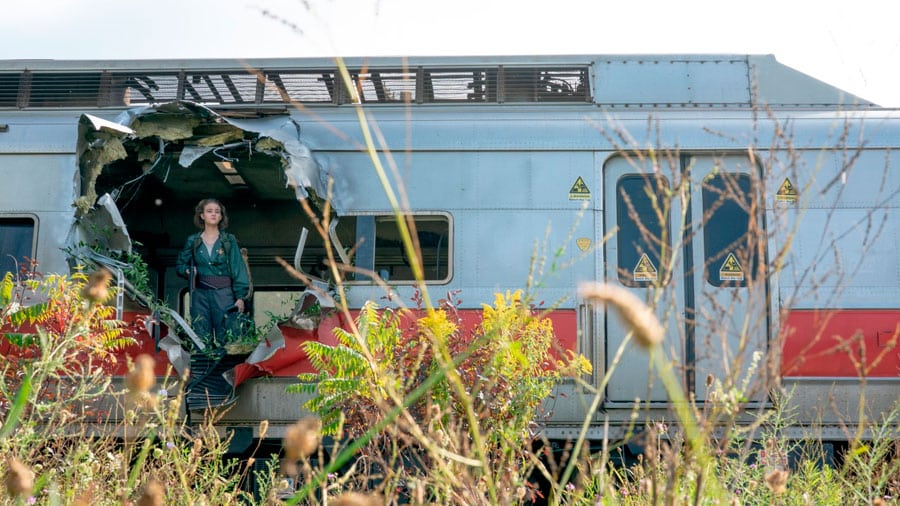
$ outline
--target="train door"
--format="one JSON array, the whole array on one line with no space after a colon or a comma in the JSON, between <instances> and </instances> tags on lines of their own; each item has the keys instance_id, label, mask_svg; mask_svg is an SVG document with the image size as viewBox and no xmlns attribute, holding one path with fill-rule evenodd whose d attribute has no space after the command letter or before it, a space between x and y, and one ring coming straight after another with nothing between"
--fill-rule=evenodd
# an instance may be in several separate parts
<instances>
[{"instance_id":1,"label":"train door","mask_svg":"<svg viewBox=\"0 0 900 506\"><path fill-rule=\"evenodd\" d=\"M664 350L683 380L683 385L702 402L707 396L708 384L742 384L746 379L753 385L764 365L754 368L754 352L767 350L766 292L760 265L765 257L761 207L755 191L756 171L745 156L696 155L673 158L670 169L661 169L648 159L643 166L639 159L613 158L604 167L605 207L605 230L616 234L606 245L605 281L624 286L652 305L666 329ZM668 397L655 372L651 370L646 352L627 340L628 330L612 312L605 312L607 370L615 368L607 389L607 403L643 401L664 402ZM747 371L756 371L756 376L747 379Z\"/></svg>"},{"instance_id":2,"label":"train door","mask_svg":"<svg viewBox=\"0 0 900 506\"><path fill-rule=\"evenodd\" d=\"M680 251L682 221L686 210L685 201L671 197L679 184L671 175L655 172L637 164L638 160L618 157L608 161L604 169L605 231L616 233L606 244L605 278L608 283L619 284L631 290L641 299L653 303L666 330L664 345L669 356L683 357L686 351L683 318L679 313L685 306L685 257L674 253ZM607 388L607 401L611 403L641 401L665 401L667 397L663 386L651 369L646 352L633 343L627 343L629 329L607 308L605 315L606 345L606 370L614 370Z\"/></svg>"},{"instance_id":3,"label":"train door","mask_svg":"<svg viewBox=\"0 0 900 506\"><path fill-rule=\"evenodd\" d=\"M747 399L763 400L766 392L762 380L766 371L765 355L767 351L769 325L766 280L766 237L763 218L764 201L758 191L759 171L745 156L706 156L692 156L687 160L693 184L691 212L693 268L691 272L693 291L692 354L687 357L694 369L693 387L698 400L708 399L708 388L716 382L739 387Z\"/></svg>"}]
</instances>

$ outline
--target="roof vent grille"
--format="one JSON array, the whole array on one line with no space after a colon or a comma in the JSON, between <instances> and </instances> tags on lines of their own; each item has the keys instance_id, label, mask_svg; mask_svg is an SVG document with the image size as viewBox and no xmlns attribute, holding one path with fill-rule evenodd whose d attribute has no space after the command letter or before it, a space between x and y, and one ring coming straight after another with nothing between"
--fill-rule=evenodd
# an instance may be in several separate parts
<instances>
[{"instance_id":1,"label":"roof vent grille","mask_svg":"<svg viewBox=\"0 0 900 506\"><path fill-rule=\"evenodd\" d=\"M242 69L202 70L104 71L80 72L27 70L16 73L0 73L0 107L36 108L45 107L117 107L187 100L213 107L222 106L289 104L347 104L353 101L336 69ZM438 68L420 67L405 69L350 69L349 75L359 101L365 104L401 104L454 103L481 104L499 103L590 102L587 67L485 67Z\"/></svg>"}]
</instances>

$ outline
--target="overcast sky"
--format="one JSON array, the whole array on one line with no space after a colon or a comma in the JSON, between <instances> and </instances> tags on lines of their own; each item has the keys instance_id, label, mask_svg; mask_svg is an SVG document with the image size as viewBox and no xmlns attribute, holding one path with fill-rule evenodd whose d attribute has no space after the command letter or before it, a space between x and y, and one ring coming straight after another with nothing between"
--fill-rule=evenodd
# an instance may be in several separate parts
<instances>
[{"instance_id":1,"label":"overcast sky","mask_svg":"<svg viewBox=\"0 0 900 506\"><path fill-rule=\"evenodd\" d=\"M258 58L266 57L537 54L716 53L743 54L774 54L779 61L858 96L886 106L900 107L900 32L896 7L892 0L866 0L848 1L758 0L751 2L716 0L390 0L153 0L144 3L118 0L5 0L0 14L0 59L35 59Z\"/></svg>"}]
</instances>

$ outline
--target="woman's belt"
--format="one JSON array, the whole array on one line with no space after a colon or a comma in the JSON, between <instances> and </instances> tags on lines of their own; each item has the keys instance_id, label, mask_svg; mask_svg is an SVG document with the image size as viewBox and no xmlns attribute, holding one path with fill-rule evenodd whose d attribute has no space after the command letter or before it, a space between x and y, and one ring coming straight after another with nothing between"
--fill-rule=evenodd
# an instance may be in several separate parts
<instances>
[{"instance_id":1,"label":"woman's belt","mask_svg":"<svg viewBox=\"0 0 900 506\"><path fill-rule=\"evenodd\" d=\"M232 284L232 279L228 276L204 275L199 275L197 288L202 289L218 289L230 287Z\"/></svg>"}]
</instances>

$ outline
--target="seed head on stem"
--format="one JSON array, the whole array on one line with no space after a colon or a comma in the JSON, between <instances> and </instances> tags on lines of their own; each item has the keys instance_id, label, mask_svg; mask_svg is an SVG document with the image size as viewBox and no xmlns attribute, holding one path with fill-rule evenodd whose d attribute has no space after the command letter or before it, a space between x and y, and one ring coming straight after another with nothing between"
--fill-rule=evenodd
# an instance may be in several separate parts
<instances>
[{"instance_id":1,"label":"seed head on stem","mask_svg":"<svg viewBox=\"0 0 900 506\"><path fill-rule=\"evenodd\" d=\"M664 330L651 308L627 289L614 285L591 282L581 284L578 291L583 298L590 301L599 302L614 307L627 326L633 330L634 341L644 348L650 348L661 343L664 337Z\"/></svg>"},{"instance_id":2,"label":"seed head on stem","mask_svg":"<svg viewBox=\"0 0 900 506\"><path fill-rule=\"evenodd\" d=\"M82 297L92 303L103 303L109 298L109 294L108 290L109 284L112 279L112 275L110 271L105 268L100 268L90 274L87 283L82 290Z\"/></svg>"},{"instance_id":3,"label":"seed head on stem","mask_svg":"<svg viewBox=\"0 0 900 506\"><path fill-rule=\"evenodd\" d=\"M7 474L5 478L5 484L9 495L13 497L24 497L30 495L34 486L34 473L24 464L15 457L11 457L7 459Z\"/></svg>"},{"instance_id":4,"label":"seed head on stem","mask_svg":"<svg viewBox=\"0 0 900 506\"><path fill-rule=\"evenodd\" d=\"M299 420L298 422L287 428L283 442L285 459L295 461L308 456L315 452L319 444L321 428L321 421L315 418L310 417Z\"/></svg>"}]
</instances>

